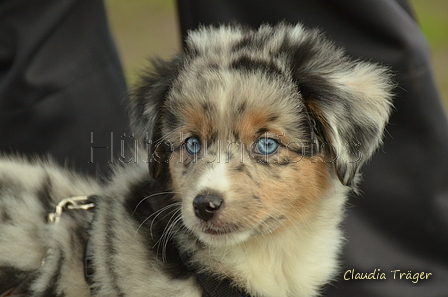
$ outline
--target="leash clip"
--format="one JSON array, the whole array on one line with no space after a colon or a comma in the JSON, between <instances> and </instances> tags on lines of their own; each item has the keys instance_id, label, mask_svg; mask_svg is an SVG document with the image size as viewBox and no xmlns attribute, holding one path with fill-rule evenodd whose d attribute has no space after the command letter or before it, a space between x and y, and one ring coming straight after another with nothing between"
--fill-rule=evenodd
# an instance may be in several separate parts
<instances>
[{"instance_id":1,"label":"leash clip","mask_svg":"<svg viewBox=\"0 0 448 297\"><path fill-rule=\"evenodd\" d=\"M49 222L55 224L59 222L60 218L61 217L64 210L69 209L76 209L87 210L92 208L96 206L93 202L89 201L89 196L74 196L72 197L66 198L60 201L57 205L55 209L55 212L49 213L47 217Z\"/></svg>"}]
</instances>

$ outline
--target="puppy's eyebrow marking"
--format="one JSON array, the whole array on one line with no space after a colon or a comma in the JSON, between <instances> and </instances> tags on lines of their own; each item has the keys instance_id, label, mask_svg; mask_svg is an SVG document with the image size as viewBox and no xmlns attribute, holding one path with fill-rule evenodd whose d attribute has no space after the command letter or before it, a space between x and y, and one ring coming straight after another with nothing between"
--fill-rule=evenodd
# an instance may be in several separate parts
<instances>
[{"instance_id":1,"label":"puppy's eyebrow marking","mask_svg":"<svg viewBox=\"0 0 448 297\"><path fill-rule=\"evenodd\" d=\"M256 131L255 135L257 136L257 137L262 135L268 132L269 130L268 128L264 127L260 128Z\"/></svg>"},{"instance_id":2,"label":"puppy's eyebrow marking","mask_svg":"<svg viewBox=\"0 0 448 297\"><path fill-rule=\"evenodd\" d=\"M270 122L272 122L278 119L280 117L277 115L273 115L269 117L268 120Z\"/></svg>"}]
</instances>

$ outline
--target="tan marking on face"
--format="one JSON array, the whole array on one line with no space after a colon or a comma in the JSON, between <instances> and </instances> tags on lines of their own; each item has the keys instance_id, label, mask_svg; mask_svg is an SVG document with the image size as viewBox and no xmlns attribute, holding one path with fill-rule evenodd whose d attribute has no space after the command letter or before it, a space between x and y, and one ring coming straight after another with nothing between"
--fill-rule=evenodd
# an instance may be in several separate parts
<instances>
[{"instance_id":1,"label":"tan marking on face","mask_svg":"<svg viewBox=\"0 0 448 297\"><path fill-rule=\"evenodd\" d=\"M235 127L241 141L247 144L253 141L255 136L257 132L261 129L271 130L268 126L270 123L270 119L272 118L272 114L268 111L261 109L253 109L245 112L237 123ZM281 135L281 132L278 130L271 131L271 133L275 135Z\"/></svg>"},{"instance_id":2,"label":"tan marking on face","mask_svg":"<svg viewBox=\"0 0 448 297\"><path fill-rule=\"evenodd\" d=\"M317 203L324 194L329 184L327 165L322 162L312 163L310 159L305 158L295 163L291 163L290 168L280 169L280 178L276 181L264 181L260 190L262 194L262 198L268 209L274 209L278 212L282 213L291 223L305 223L313 214ZM290 160L293 162L296 160Z\"/></svg>"},{"instance_id":3,"label":"tan marking on face","mask_svg":"<svg viewBox=\"0 0 448 297\"><path fill-rule=\"evenodd\" d=\"M327 164L320 162L312 163L310 159L298 156L288 165L277 165L273 164L268 167L254 163L245 165L245 170L241 172L233 171L228 179L236 186L232 193L233 197L233 203L240 206L233 208L233 213L228 213L229 220L241 220L248 227L256 228L265 227L265 222L273 221L274 226L277 222L280 226L286 226L292 224L305 224L312 216L320 199L325 193L329 185L329 177Z\"/></svg>"},{"instance_id":4,"label":"tan marking on face","mask_svg":"<svg viewBox=\"0 0 448 297\"><path fill-rule=\"evenodd\" d=\"M197 133L201 139L206 139L211 133L212 123L212 119L208 118L203 108L198 104L192 106L186 107L183 112L183 116L185 120L186 124L184 129L191 132Z\"/></svg>"},{"instance_id":5,"label":"tan marking on face","mask_svg":"<svg viewBox=\"0 0 448 297\"><path fill-rule=\"evenodd\" d=\"M175 193L175 199L176 197L179 201L182 200L182 195L179 193L182 193L185 188L187 182L186 178L182 177L182 161L179 152L173 152L170 159L169 166L170 174L172 178L171 177L171 182L173 189Z\"/></svg>"}]
</instances>

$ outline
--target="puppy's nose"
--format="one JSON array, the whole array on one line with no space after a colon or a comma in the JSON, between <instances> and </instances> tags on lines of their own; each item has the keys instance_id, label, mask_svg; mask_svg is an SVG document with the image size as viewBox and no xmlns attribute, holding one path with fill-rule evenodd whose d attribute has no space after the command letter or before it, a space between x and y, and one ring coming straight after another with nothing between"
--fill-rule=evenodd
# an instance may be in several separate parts
<instances>
[{"instance_id":1,"label":"puppy's nose","mask_svg":"<svg viewBox=\"0 0 448 297\"><path fill-rule=\"evenodd\" d=\"M194 211L196 216L201 219L205 221L212 219L215 214L219 209L222 205L223 199L219 196L211 194L204 195L200 194L194 198L193 203Z\"/></svg>"}]
</instances>

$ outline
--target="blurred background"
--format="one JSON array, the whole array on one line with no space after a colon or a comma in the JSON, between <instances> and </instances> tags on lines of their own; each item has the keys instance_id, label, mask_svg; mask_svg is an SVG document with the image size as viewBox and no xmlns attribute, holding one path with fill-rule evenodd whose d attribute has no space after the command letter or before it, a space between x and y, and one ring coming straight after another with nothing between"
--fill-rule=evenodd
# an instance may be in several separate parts
<instances>
[{"instance_id":1,"label":"blurred background","mask_svg":"<svg viewBox=\"0 0 448 297\"><path fill-rule=\"evenodd\" d=\"M152 56L159 56L163 58L168 58L181 48L181 42L177 17L176 4L174 0L105 0L106 7L108 14L111 30L118 48L128 84L132 85L140 69L147 65L147 59ZM410 0L420 25L429 42L432 53L433 65L437 83L443 99L446 111L448 108L448 0Z\"/></svg>"}]
</instances>

